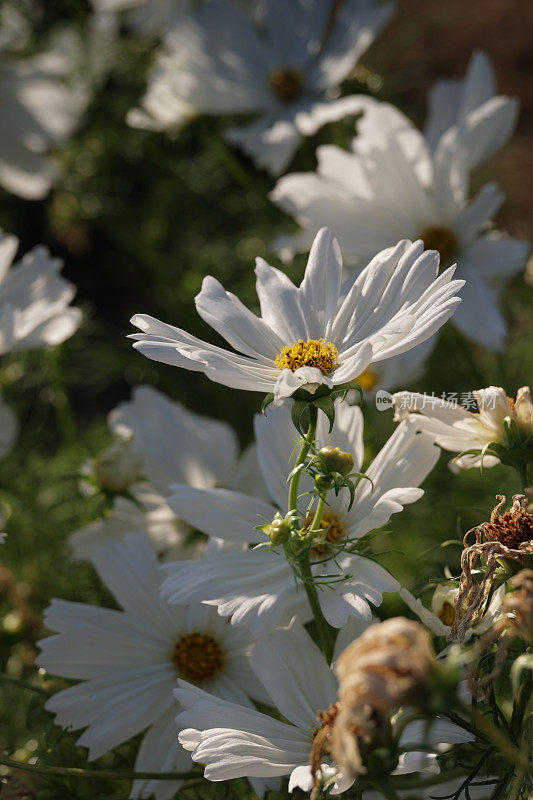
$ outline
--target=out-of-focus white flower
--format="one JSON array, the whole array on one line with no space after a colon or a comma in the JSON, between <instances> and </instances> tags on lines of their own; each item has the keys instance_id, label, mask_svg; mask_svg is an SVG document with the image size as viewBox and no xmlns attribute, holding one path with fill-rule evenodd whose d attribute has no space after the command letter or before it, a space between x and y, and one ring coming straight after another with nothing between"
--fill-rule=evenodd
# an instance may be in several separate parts
<instances>
[{"instance_id":1,"label":"out-of-focus white flower","mask_svg":"<svg viewBox=\"0 0 533 800\"><path fill-rule=\"evenodd\" d=\"M171 492L170 485L178 481L197 488L207 489L217 485L237 487L242 490L254 486L254 477L259 473L253 449L238 457L238 443L235 433L227 423L198 415L149 386L137 386L130 401L122 403L109 413L108 424L115 437L127 437L132 458L135 462L135 478L142 477L146 480L127 486L134 500L123 497L115 498L110 515L70 534L69 543L76 558L87 558L94 543L102 543L107 539L122 540L127 533L141 529L147 534L156 551L166 557L189 558L199 555L199 544L188 546L186 542L191 530L168 506L166 499Z\"/></svg>"},{"instance_id":2,"label":"out-of-focus white flower","mask_svg":"<svg viewBox=\"0 0 533 800\"><path fill-rule=\"evenodd\" d=\"M325 124L362 111L367 103L364 96L338 97L338 86L348 76L358 60L391 16L394 4L363 0L347 0L341 4L319 0L265 0L258 4L256 19L239 8L237 3L224 0L213 0L202 5L197 12L181 17L166 35L140 111L136 109L127 117L131 125L158 129L177 128L195 114L259 114L258 118L246 126L230 128L227 138L251 155L259 166L278 176L289 163L303 136L311 136Z\"/></svg>"},{"instance_id":3,"label":"out-of-focus white flower","mask_svg":"<svg viewBox=\"0 0 533 800\"><path fill-rule=\"evenodd\" d=\"M495 455L471 454L465 452L474 449L483 451L490 442L505 443L504 419L509 418L516 423L520 432L525 438L533 432L533 405L529 387L523 387L518 391L516 401L508 397L503 388L491 386L471 393L474 406L478 409L473 411L457 402L419 393L400 392L393 395L396 420L414 419L419 430L423 432L442 448L451 452L466 453L459 458L454 458L449 465L452 471L480 466L487 467L495 466L500 461Z\"/></svg>"},{"instance_id":4,"label":"out-of-focus white flower","mask_svg":"<svg viewBox=\"0 0 533 800\"><path fill-rule=\"evenodd\" d=\"M94 463L93 469L94 477L99 488L105 492L115 494L127 492L132 485L140 478L143 462L143 458L133 451L131 436L117 436L112 444L99 454Z\"/></svg>"},{"instance_id":5,"label":"out-of-focus white flower","mask_svg":"<svg viewBox=\"0 0 533 800\"><path fill-rule=\"evenodd\" d=\"M17 417L9 406L3 402L1 392L0 393L0 458L4 457L11 451L17 436L19 427Z\"/></svg>"},{"instance_id":6,"label":"out-of-focus white flower","mask_svg":"<svg viewBox=\"0 0 533 800\"><path fill-rule=\"evenodd\" d=\"M106 14L125 12L125 18L129 27L142 34L157 36L163 35L190 7L190 0L92 0L92 5L96 12Z\"/></svg>"},{"instance_id":7,"label":"out-of-focus white flower","mask_svg":"<svg viewBox=\"0 0 533 800\"><path fill-rule=\"evenodd\" d=\"M455 610L454 606L458 591L457 587L439 583L434 592L431 603L431 610L425 607L420 600L405 588L400 589L399 594L406 604L420 619L429 630L436 635L448 638L451 632L451 627L455 618ZM490 628L496 619L500 616L506 588L504 584L495 591L487 608L480 622L468 629L464 638L468 639L473 635L480 635Z\"/></svg>"},{"instance_id":8,"label":"out-of-focus white flower","mask_svg":"<svg viewBox=\"0 0 533 800\"><path fill-rule=\"evenodd\" d=\"M353 379L372 364L409 350L432 336L454 312L460 301L457 293L463 283L452 279L454 268L449 268L438 277L438 253L429 251L423 252L423 242L413 243L404 240L376 255L356 279L346 295L342 291L342 259L338 244L328 229L321 229L313 242L303 281L297 289L286 275L259 258L256 263L256 286L261 308L261 318L255 315L213 277L206 277L196 302L198 312L238 353L206 343L184 331L143 314L137 314L130 321L144 332L131 335L138 350L151 359L183 368L204 372L211 380L233 388L273 393L277 405L300 388L313 392L322 384L332 388Z\"/></svg>"},{"instance_id":9,"label":"out-of-focus white flower","mask_svg":"<svg viewBox=\"0 0 533 800\"><path fill-rule=\"evenodd\" d=\"M185 749L192 751L192 760L205 764L204 776L213 782L239 777L289 775L289 792L298 787L307 792L314 788L309 759L321 726L316 712L329 710L337 699L337 682L330 666L304 629L296 622L289 629L277 629L265 640L257 641L251 659L252 668L279 710L289 722L282 722L259 712L220 700L181 680L175 694L185 709L178 717L178 725L183 729L178 738ZM420 735L418 741L428 745L469 741L472 737L457 726L437 718L429 730L419 725L416 732ZM354 782L342 776L327 756L323 757L321 770L323 778L336 777L330 792L334 795L346 790ZM366 628L366 624L352 620L339 633L335 648L335 656ZM398 771L405 772L414 770L435 771L435 753L417 753L417 764ZM409 724L400 739L400 747L413 741L414 723Z\"/></svg>"},{"instance_id":10,"label":"out-of-focus white flower","mask_svg":"<svg viewBox=\"0 0 533 800\"><path fill-rule=\"evenodd\" d=\"M46 195L60 172L50 152L65 143L75 128L90 98L95 83L101 76L103 52L108 56L114 32L111 21L96 16L88 22L85 40L72 28L63 28L55 33L46 50L28 58L8 54L8 48L14 44L10 36L4 44L0 58L0 184L9 191L26 199L40 199Z\"/></svg>"},{"instance_id":11,"label":"out-of-focus white flower","mask_svg":"<svg viewBox=\"0 0 533 800\"><path fill-rule=\"evenodd\" d=\"M328 586L318 593L323 613L330 624L338 628L345 624L350 616L371 619L370 603L380 605L383 593L397 591L400 585L385 569L375 562L345 550L335 551L335 560L325 558L330 551L327 542L338 548L346 540L352 541L383 525L407 503L415 502L424 493L418 487L436 463L438 452L429 439L415 433L415 428L411 423L399 426L365 472L372 481L362 479L356 488L353 506L348 511L349 497L345 489L336 497L331 493L323 520L324 527L329 526L328 539L312 553L311 567L315 580ZM255 549L208 556L186 567L178 562L164 566L167 577L161 590L171 602L183 602L186 597L217 606L220 614L232 617L232 623L249 625L256 636L267 633L283 620L299 612L305 622L310 615L304 592L296 588L293 573L283 554L263 547ZM287 503L289 462L295 436L288 409L281 407L270 411L267 418L257 415L255 423L259 463L274 505L248 495L217 489L203 491L176 485L168 502L182 518L209 535L244 544L261 541L265 535L253 529L262 522L272 520L277 510L285 513ZM328 436L325 418L320 419L317 431L317 448L332 443L354 456L354 470L361 471L363 458L363 420L360 408L337 402L335 432ZM312 489L312 480L303 474L299 488L303 504L307 503L305 492ZM343 573L343 580L332 580L339 572Z\"/></svg>"},{"instance_id":12,"label":"out-of-focus white flower","mask_svg":"<svg viewBox=\"0 0 533 800\"><path fill-rule=\"evenodd\" d=\"M424 133L428 147L433 154L444 136L446 141L456 138L466 152L468 168L473 169L489 159L509 138L513 132L517 121L519 106L517 98L512 98L496 94L496 83L493 69L487 55L479 51L472 55L464 79L449 79L436 81L429 94L429 112Z\"/></svg>"},{"instance_id":13,"label":"out-of-focus white flower","mask_svg":"<svg viewBox=\"0 0 533 800\"><path fill-rule=\"evenodd\" d=\"M123 543L113 542L93 547L92 560L100 576L121 607L121 611L55 599L45 612L44 623L58 634L40 641L39 665L51 674L83 682L56 693L47 701L46 709L56 715L56 723L75 730L86 728L77 743L88 748L91 760L146 730L135 763L135 770L161 772L188 770L191 758L175 744L178 728L175 721L179 706L173 695L176 679L181 677L226 700L253 707L249 697L268 700L248 664L252 640L247 632L227 625L213 610L200 606L171 607L159 599L160 575L157 558L143 534L129 534ZM155 796L156 800L170 800L179 787L179 781L135 780L130 798Z\"/></svg>"},{"instance_id":14,"label":"out-of-focus white flower","mask_svg":"<svg viewBox=\"0 0 533 800\"><path fill-rule=\"evenodd\" d=\"M75 286L58 274L63 264L61 260L50 256L46 248L39 246L25 255L20 262L11 267L18 245L18 240L15 236L7 235L0 231L0 355L10 352L15 352L60 344L72 335L80 325L82 317L80 309L68 306L75 294Z\"/></svg>"},{"instance_id":15,"label":"out-of-focus white flower","mask_svg":"<svg viewBox=\"0 0 533 800\"><path fill-rule=\"evenodd\" d=\"M423 136L401 112L386 103L375 103L366 110L350 152L330 145L317 148L318 167L316 173L297 173L281 177L271 195L273 201L294 217L303 228L302 235L279 240L282 251L307 250L320 226L328 225L338 239L347 263L356 266L364 264L371 254L393 245L399 238L422 239L426 248L439 250L443 267L457 261L459 276L466 282L461 294L462 302L453 317L453 323L468 337L490 349L502 350L508 328L497 304L497 289L512 275L524 267L529 247L526 243L489 230L490 221L502 203L503 196L495 184L487 184L470 200L467 152L458 138L442 137L435 152L431 154Z\"/></svg>"}]
</instances>

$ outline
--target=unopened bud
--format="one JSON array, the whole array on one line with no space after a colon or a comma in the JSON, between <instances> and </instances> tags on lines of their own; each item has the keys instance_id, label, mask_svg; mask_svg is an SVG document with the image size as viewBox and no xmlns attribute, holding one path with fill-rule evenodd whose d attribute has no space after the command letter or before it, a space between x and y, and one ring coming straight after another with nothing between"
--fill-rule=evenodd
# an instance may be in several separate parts
<instances>
[{"instance_id":1,"label":"unopened bud","mask_svg":"<svg viewBox=\"0 0 533 800\"><path fill-rule=\"evenodd\" d=\"M283 517L277 513L272 522L267 527L265 531L269 537L271 542L275 546L280 545L287 541L291 531L290 527Z\"/></svg>"},{"instance_id":2,"label":"unopened bud","mask_svg":"<svg viewBox=\"0 0 533 800\"><path fill-rule=\"evenodd\" d=\"M337 472L343 475L349 474L352 470L354 466L354 457L349 453L344 451L338 447L329 445L320 449L318 454L321 460L324 464L329 472Z\"/></svg>"},{"instance_id":3,"label":"unopened bud","mask_svg":"<svg viewBox=\"0 0 533 800\"><path fill-rule=\"evenodd\" d=\"M94 464L94 477L98 486L102 491L114 494L126 492L134 482L140 479L143 461L141 456L132 449L132 438L120 437L97 457Z\"/></svg>"}]
</instances>

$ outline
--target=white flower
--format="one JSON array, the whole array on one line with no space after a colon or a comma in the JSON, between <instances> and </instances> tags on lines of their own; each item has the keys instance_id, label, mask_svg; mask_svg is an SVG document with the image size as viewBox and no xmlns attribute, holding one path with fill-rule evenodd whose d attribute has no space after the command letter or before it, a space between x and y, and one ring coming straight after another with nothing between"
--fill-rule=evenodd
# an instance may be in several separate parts
<instances>
[{"instance_id":1,"label":"white flower","mask_svg":"<svg viewBox=\"0 0 533 800\"><path fill-rule=\"evenodd\" d=\"M451 633L451 626L455 617L454 608L455 599L458 593L458 588L440 583L436 588L432 598L430 610L423 605L420 599L415 598L407 589L401 588L398 593L407 605L420 619L429 630L437 636L443 636L448 638ZM467 630L464 639L468 639L473 635L480 635L490 628L496 619L500 616L502 604L505 596L506 587L503 585L495 591L487 608L480 622Z\"/></svg>"},{"instance_id":2,"label":"white flower","mask_svg":"<svg viewBox=\"0 0 533 800\"><path fill-rule=\"evenodd\" d=\"M310 615L303 588L297 589L292 571L283 554L264 548L208 556L186 567L178 562L164 566L167 577L162 587L163 595L172 602L182 602L188 597L217 607L221 615L232 616L232 623L249 625L255 635L263 635L298 612L306 622ZM243 544L261 541L265 536L253 528L272 519L277 509L285 513L287 507L289 460L295 437L288 410L283 407L269 411L268 418L257 415L255 422L259 462L266 483L276 506L256 497L220 489L201 491L177 484L168 503L183 519L212 536ZM331 524L329 541L341 543L348 539L358 539L366 533L383 525L407 503L415 502L424 493L418 487L436 463L438 452L429 439L415 433L415 426L401 424L365 472L373 482L362 479L356 488L354 504L349 511L345 490L336 497L331 493L323 520ZM371 616L370 604L380 605L383 592L398 591L399 583L376 562L341 550L334 561L324 561L324 553L313 555L312 571L316 579L329 585L318 593L323 613L331 626L342 627L351 615L368 620ZM363 458L363 421L360 408L337 402L334 435L328 436L325 418L319 419L317 437L319 447L331 443L354 456L354 470L360 471ZM302 493L313 486L304 475L299 486ZM335 581L329 576L339 574L339 566L346 580ZM302 497L303 509L309 497Z\"/></svg>"},{"instance_id":3,"label":"white flower","mask_svg":"<svg viewBox=\"0 0 533 800\"><path fill-rule=\"evenodd\" d=\"M496 83L493 69L486 54L478 51L472 55L464 79L438 80L429 92L429 113L424 132L427 144L431 152L435 152L443 136L449 141L454 137L458 138L467 155L468 168L473 169L486 161L509 139L515 127L518 114L518 99L496 95Z\"/></svg>"},{"instance_id":4,"label":"white flower","mask_svg":"<svg viewBox=\"0 0 533 800\"><path fill-rule=\"evenodd\" d=\"M157 552L175 558L196 557L199 553L198 546L186 547L186 540L191 531L168 506L166 499L171 492L170 485L177 481L199 488L210 488L216 485L234 486L243 489L258 473L254 450L246 452L238 459L238 443L235 433L227 423L198 415L149 386L137 386L131 400L123 403L109 413L108 424L115 437L128 437L135 461L135 472L147 479L128 487L135 501L122 497L115 498L110 515L79 530L70 535L69 542L76 558L86 558L93 544L110 539L122 539L126 533L137 530L145 531Z\"/></svg>"},{"instance_id":5,"label":"white flower","mask_svg":"<svg viewBox=\"0 0 533 800\"><path fill-rule=\"evenodd\" d=\"M288 722L281 722L260 712L222 701L180 680L176 695L186 710L178 716L179 726L185 728L178 737L185 749L192 751L192 760L206 764L204 776L213 782L244 776L259 776L289 775L289 792L298 787L309 792L313 785L309 761L314 738L319 729L316 717L318 711L326 711L337 699L337 682L333 672L304 629L296 622L288 629L277 629L265 640L257 642L252 653L251 664L256 675L274 701L278 710ZM416 732L424 744L462 742L473 738L451 723L437 718L428 732L420 723ZM352 621L339 634L335 649L335 656L366 628L366 623ZM322 767L322 774L327 777L337 775L331 794L339 794L353 784L325 760ZM434 771L434 753L417 753L418 761L412 768ZM401 737L400 744L412 744L414 731L412 722L406 734ZM399 772L410 771L406 764Z\"/></svg>"},{"instance_id":6,"label":"white flower","mask_svg":"<svg viewBox=\"0 0 533 800\"><path fill-rule=\"evenodd\" d=\"M92 4L96 12L106 14L125 12L125 18L129 27L142 34L159 36L168 31L169 27L188 10L190 5L189 0L92 0Z\"/></svg>"},{"instance_id":7,"label":"white flower","mask_svg":"<svg viewBox=\"0 0 533 800\"><path fill-rule=\"evenodd\" d=\"M486 229L504 199L495 184L485 184L471 200L468 195L469 179L467 153L459 140L442 137L435 153L431 154L422 135L403 114L388 104L378 103L368 108L358 127L359 133L348 152L330 144L317 149L318 166L316 173L297 173L285 176L278 182L270 197L295 218L304 230L301 236L284 240L284 250L307 249L319 227L328 225L338 239L347 263L356 266L364 264L371 254L393 245L399 238L422 239L426 248L439 250L443 266L457 261L459 276L467 281L461 293L462 302L453 317L453 322L463 334L490 349L502 350L508 328L497 304L497 290L504 281L524 267L529 247L525 243Z\"/></svg>"},{"instance_id":8,"label":"white flower","mask_svg":"<svg viewBox=\"0 0 533 800\"><path fill-rule=\"evenodd\" d=\"M75 127L85 106L86 98L81 96L79 83L69 84L69 74L58 68L62 56L57 48L62 44L58 39L47 51L26 59L11 57L4 50L0 56L0 109L1 119L0 150L0 184L9 191L26 199L40 199L46 195L59 172L50 154L51 150L65 142Z\"/></svg>"},{"instance_id":9,"label":"white flower","mask_svg":"<svg viewBox=\"0 0 533 800\"><path fill-rule=\"evenodd\" d=\"M9 406L3 402L1 392L0 393L0 458L2 458L10 452L15 442L18 432L19 427L17 418L15 414Z\"/></svg>"},{"instance_id":10,"label":"white flower","mask_svg":"<svg viewBox=\"0 0 533 800\"><path fill-rule=\"evenodd\" d=\"M311 136L325 124L359 112L366 106L367 98L363 96L338 97L338 86L348 76L358 60L391 16L394 4L363 0L349 0L336 7L335 18L331 14L333 5L322 0L294 0L287 2L264 0L259 21L239 9L235 3L215 0L206 3L194 13L177 20L165 37L141 110L131 112L127 121L136 126L166 129L181 125L194 114L226 114L243 113L260 115L251 124L230 129L226 137L253 157L257 164L278 176L290 161L303 136Z\"/></svg>"},{"instance_id":11,"label":"white flower","mask_svg":"<svg viewBox=\"0 0 533 800\"><path fill-rule=\"evenodd\" d=\"M51 258L46 248L39 246L25 255L19 263L11 267L18 245L17 238L0 232L0 354L60 344L72 335L80 325L82 316L80 309L68 307L75 294L75 287L59 275L62 264L61 259Z\"/></svg>"},{"instance_id":12,"label":"white flower","mask_svg":"<svg viewBox=\"0 0 533 800\"><path fill-rule=\"evenodd\" d=\"M113 542L93 548L92 559L100 576L121 607L121 611L54 599L43 617L46 626L59 633L40 642L39 665L52 674L82 682L59 692L47 701L46 709L56 715L56 724L76 729L85 728L77 743L89 749L89 759L95 759L139 733L146 731L135 762L136 771L187 771L190 764L190 757L176 746L176 717L179 707L172 693L179 675L228 701L252 706L248 696L267 699L249 666L249 652L252 642L247 632L227 626L214 611L201 606L171 607L159 599L160 577L158 562L146 538L141 534L129 534L123 543ZM130 797L135 798L155 796L156 800L169 800L179 788L179 781L135 780Z\"/></svg>"},{"instance_id":13,"label":"white flower","mask_svg":"<svg viewBox=\"0 0 533 800\"><path fill-rule=\"evenodd\" d=\"M454 269L450 268L437 277L438 253L423 251L423 244L403 241L375 256L357 278L345 296L342 291L342 259L338 245L328 229L321 229L313 242L303 281L298 288L281 272L258 258L256 264L256 288L261 308L261 318L255 315L213 277L206 277L196 301L197 312L240 353L235 353L204 342L182 330L142 314L135 315L131 322L144 332L132 335L135 347L148 357L161 362L205 373L211 380L234 388L274 393L277 404L302 387L314 392L320 384L332 387L353 379L371 364L409 350L435 333L452 314L460 301L456 294L463 282L452 280Z\"/></svg>"},{"instance_id":14,"label":"white flower","mask_svg":"<svg viewBox=\"0 0 533 800\"><path fill-rule=\"evenodd\" d=\"M515 421L521 433L526 437L533 432L533 406L529 387L523 387L518 391L516 401L508 398L503 388L493 386L470 393L470 406L478 409L473 411L454 401L417 393L401 392L394 394L395 419L400 420L411 418L420 430L433 439L441 448L459 454L474 449L483 451L490 442L505 443L504 419L509 418ZM481 466L490 468L500 462L495 455L485 454L466 454L454 459L448 464L453 471Z\"/></svg>"}]
</instances>

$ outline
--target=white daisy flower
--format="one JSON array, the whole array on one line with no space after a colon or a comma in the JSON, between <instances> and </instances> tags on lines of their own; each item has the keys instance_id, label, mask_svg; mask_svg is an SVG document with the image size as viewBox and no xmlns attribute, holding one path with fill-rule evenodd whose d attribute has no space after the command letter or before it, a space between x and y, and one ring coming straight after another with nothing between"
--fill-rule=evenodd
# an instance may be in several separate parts
<instances>
[{"instance_id":1,"label":"white daisy flower","mask_svg":"<svg viewBox=\"0 0 533 800\"><path fill-rule=\"evenodd\" d=\"M429 92L429 112L424 131L426 142L431 152L435 152L442 137L446 137L448 141L455 137L459 139L466 152L468 169L472 170L488 160L511 136L515 128L519 109L518 99L496 94L496 84L494 72L489 59L483 52L478 51L472 55L464 79L447 79L437 81Z\"/></svg>"},{"instance_id":2,"label":"white daisy flower","mask_svg":"<svg viewBox=\"0 0 533 800\"><path fill-rule=\"evenodd\" d=\"M186 542L191 528L177 517L165 500L171 492L170 485L177 481L203 490L218 485L237 487L242 490L258 481L258 468L254 450L245 451L239 458L237 437L231 427L226 423L196 414L150 386L139 386L134 389L131 401L123 402L108 415L108 424L115 437L127 439L134 458L139 459L139 468L135 471L146 480L137 480L127 488L134 500L119 495L114 501L111 514L69 535L69 543L76 558L87 558L94 543L101 543L108 539L122 540L127 533L138 530L146 532L157 553L171 558L186 558L197 557L203 549L199 543L190 547Z\"/></svg>"},{"instance_id":3,"label":"white daisy flower","mask_svg":"<svg viewBox=\"0 0 533 800\"><path fill-rule=\"evenodd\" d=\"M15 352L60 344L73 335L81 323L82 315L80 309L68 306L75 294L75 287L59 275L62 264L61 260L50 256L46 248L38 246L23 257L21 261L11 267L18 245L18 240L15 236L7 235L0 231L0 355L10 352Z\"/></svg>"},{"instance_id":4,"label":"white daisy flower","mask_svg":"<svg viewBox=\"0 0 533 800\"><path fill-rule=\"evenodd\" d=\"M420 430L446 451L466 454L452 460L449 465L453 471L475 467L492 467L499 463L497 456L491 453L485 454L465 453L471 450L483 451L492 442L505 444L506 439L504 423L507 417L515 422L521 434L526 437L533 433L533 404L529 387L523 387L518 391L516 401L508 397L503 388L491 386L471 393L473 402L469 405L477 406L477 410L472 410L456 402L418 393L400 392L393 395L396 421L411 418Z\"/></svg>"},{"instance_id":5,"label":"white daisy flower","mask_svg":"<svg viewBox=\"0 0 533 800\"><path fill-rule=\"evenodd\" d=\"M450 267L438 277L438 253L424 251L422 242L403 241L375 256L357 278L345 296L342 291L342 257L337 243L328 229L321 229L313 242L303 281L298 288L282 273L258 257L256 264L256 288L261 308L261 318L255 315L213 277L206 277L196 301L197 312L239 352L235 353L204 342L184 331L143 314L136 314L131 321L144 332L131 335L141 353L157 361L205 373L211 380L234 388L274 393L275 402L280 403L300 388L314 391L322 384L331 388L352 380L372 364L409 350L433 335L453 313L460 301L456 294L463 282L452 280L454 269Z\"/></svg>"},{"instance_id":6,"label":"white daisy flower","mask_svg":"<svg viewBox=\"0 0 533 800\"><path fill-rule=\"evenodd\" d=\"M226 137L249 154L273 175L282 174L303 137L313 135L325 124L362 111L368 98L362 96L338 97L338 87L392 15L393 3L378 3L373 0L348 0L341 4L319 0L264 0L259 5L259 20L240 9L234 1L214 0L202 5L197 12L180 18L166 35L141 108L130 113L128 121L135 126L165 129L179 127L194 114L255 114L259 117L248 125L231 128Z\"/></svg>"},{"instance_id":7,"label":"white daisy flower","mask_svg":"<svg viewBox=\"0 0 533 800\"><path fill-rule=\"evenodd\" d=\"M175 694L185 709L178 717L178 725L183 729L178 738L185 749L192 751L192 760L206 765L204 775L208 780L219 781L246 776L289 776L288 792L298 787L307 792L312 790L313 782L309 761L312 747L320 727L316 717L319 711L333 711L332 705L337 702L337 682L333 671L307 633L297 622L288 629L277 629L265 640L257 642L251 655L251 665L256 675L287 722L282 722L257 711L215 698L181 680ZM457 726L437 718L428 731L416 722L416 734L422 736L418 740L426 745L469 741L472 737ZM335 649L335 657L366 628L366 623L351 621L339 634ZM323 777L337 776L330 794L340 794L354 782L343 776L324 758L322 768ZM412 770L435 771L435 753L416 752L417 761ZM411 722L400 739L400 746L413 743L414 730ZM405 763L399 766L398 773L412 771Z\"/></svg>"},{"instance_id":8,"label":"white daisy flower","mask_svg":"<svg viewBox=\"0 0 533 800\"><path fill-rule=\"evenodd\" d=\"M9 406L3 402L2 395L0 391L0 458L5 457L12 449L18 433L19 426L17 418L15 414Z\"/></svg>"},{"instance_id":9,"label":"white daisy flower","mask_svg":"<svg viewBox=\"0 0 533 800\"><path fill-rule=\"evenodd\" d=\"M95 759L139 733L146 731L135 762L136 771L188 771L191 758L176 745L177 726L175 720L179 707L173 695L177 677L181 677L226 700L253 708L249 696L268 701L249 665L249 653L252 641L247 631L229 627L214 611L203 606L172 607L160 600L160 574L157 559L146 537L141 534L129 534L123 543L111 542L93 549L92 560L100 576L123 610L115 610L54 599L43 616L46 626L58 634L41 641L38 663L51 674L82 682L59 692L47 701L46 709L56 715L56 724L76 730L86 728L76 743L89 749L89 760ZM169 800L179 788L180 781L135 780L130 798L155 796L156 800Z\"/></svg>"},{"instance_id":10,"label":"white daisy flower","mask_svg":"<svg viewBox=\"0 0 533 800\"><path fill-rule=\"evenodd\" d=\"M247 624L257 636L267 634L282 620L299 613L307 620L310 612L302 587L296 587L292 570L283 553L262 548L206 556L193 564L172 563L163 568L168 577L162 585L163 597L180 604L188 598L217 606L220 615L232 617L233 624ZM289 460L294 444L295 434L287 408L283 407L271 410L267 418L257 414L255 421L259 463L274 505L256 497L220 489L201 491L183 485L174 487L169 503L176 513L198 529L227 541L248 544L264 540L264 535L253 527L271 520L278 509L284 514L287 508ZM371 480L359 481L351 510L345 489L336 498L331 492L321 525L329 527L326 541L337 547L347 540L354 540L383 525L406 504L416 501L424 493L418 487L436 463L439 454L430 439L416 434L414 425L407 423L399 426L365 472ZM317 594L325 617L333 627L342 627L352 615L369 621L371 617L370 603L380 605L383 592L397 591L400 585L385 569L375 562L344 550L337 552L335 561L325 559L329 551L325 542L311 551L313 576L320 582L329 584ZM325 418L318 419L317 448L332 443L354 456L354 470L363 468L363 418L360 408L337 401L335 432L329 437ZM301 494L312 488L312 481L303 474L300 484ZM303 518L309 496L302 496L301 509ZM331 578L340 572L345 573L342 582Z\"/></svg>"},{"instance_id":11,"label":"white daisy flower","mask_svg":"<svg viewBox=\"0 0 533 800\"><path fill-rule=\"evenodd\" d=\"M275 203L294 217L304 230L300 237L284 239L280 244L286 252L308 249L318 229L327 224L338 239L348 264L359 267L374 253L392 245L400 238L422 239L425 247L439 251L443 267L457 261L459 276L467 281L461 293L462 302L452 321L464 335L490 349L502 350L508 327L497 305L497 290L504 281L524 267L529 248L526 243L487 230L491 219L503 202L503 196L495 184L485 184L471 200L468 196L469 178L467 153L457 140L449 141L446 136L442 137L435 153L431 154L422 135L402 113L386 103L376 103L366 111L358 127L359 132L348 152L330 144L317 149L318 168L315 173L297 173L285 176L278 182L271 196Z\"/></svg>"}]
</instances>

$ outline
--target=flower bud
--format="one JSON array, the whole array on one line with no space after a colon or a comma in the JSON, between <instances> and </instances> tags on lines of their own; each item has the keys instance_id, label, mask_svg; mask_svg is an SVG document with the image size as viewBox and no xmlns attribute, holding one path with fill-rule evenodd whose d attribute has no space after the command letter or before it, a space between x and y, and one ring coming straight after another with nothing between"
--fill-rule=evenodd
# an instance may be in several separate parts
<instances>
[{"instance_id":1,"label":"flower bud","mask_svg":"<svg viewBox=\"0 0 533 800\"><path fill-rule=\"evenodd\" d=\"M132 437L120 436L95 459L93 471L96 483L102 491L112 494L117 494L125 492L140 478L143 461L141 456L133 450L133 444Z\"/></svg>"},{"instance_id":2,"label":"flower bud","mask_svg":"<svg viewBox=\"0 0 533 800\"><path fill-rule=\"evenodd\" d=\"M349 453L344 451L337 447L329 445L320 449L318 454L321 460L324 464L329 472L337 472L343 475L349 474L352 470L354 466L354 457Z\"/></svg>"},{"instance_id":3,"label":"flower bud","mask_svg":"<svg viewBox=\"0 0 533 800\"><path fill-rule=\"evenodd\" d=\"M290 526L280 514L277 512L270 525L266 526L265 531L269 537L272 544L274 546L280 545L286 542L290 534L291 530Z\"/></svg>"}]
</instances>

